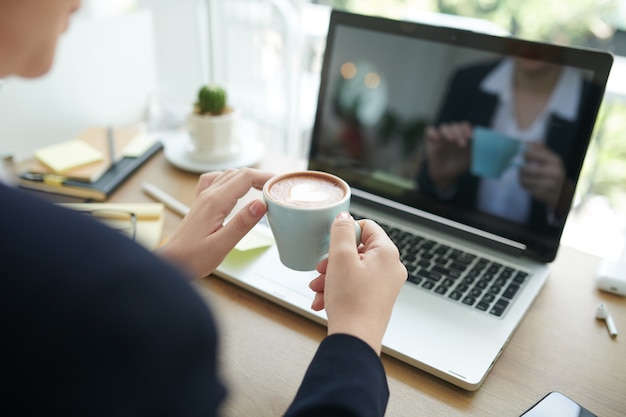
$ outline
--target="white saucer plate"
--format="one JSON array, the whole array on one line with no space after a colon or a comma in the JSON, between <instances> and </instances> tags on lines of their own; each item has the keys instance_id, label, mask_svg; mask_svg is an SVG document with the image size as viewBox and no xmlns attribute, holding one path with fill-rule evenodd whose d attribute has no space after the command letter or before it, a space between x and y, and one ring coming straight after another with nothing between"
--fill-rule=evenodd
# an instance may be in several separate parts
<instances>
[{"instance_id":1,"label":"white saucer plate","mask_svg":"<svg viewBox=\"0 0 626 417\"><path fill-rule=\"evenodd\" d=\"M265 149L264 145L260 140L254 139L242 139L241 147L242 151L231 159L219 161L199 161L191 158L188 152L191 142L187 132L177 132L164 135L161 140L164 146L164 153L166 160L176 167L186 171L197 173L224 170L230 168L240 168L250 166L256 164L262 159Z\"/></svg>"}]
</instances>

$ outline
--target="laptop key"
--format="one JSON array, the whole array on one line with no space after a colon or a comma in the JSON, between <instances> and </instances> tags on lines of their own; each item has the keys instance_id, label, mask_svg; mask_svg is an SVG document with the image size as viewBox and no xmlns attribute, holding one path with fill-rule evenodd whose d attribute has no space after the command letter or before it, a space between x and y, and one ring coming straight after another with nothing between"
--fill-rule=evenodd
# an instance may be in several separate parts
<instances>
[{"instance_id":1,"label":"laptop key","mask_svg":"<svg viewBox=\"0 0 626 417\"><path fill-rule=\"evenodd\" d=\"M460 257L455 260L455 263L465 265L465 267L469 266L473 261L473 258L467 257Z\"/></svg>"},{"instance_id":2,"label":"laptop key","mask_svg":"<svg viewBox=\"0 0 626 417\"><path fill-rule=\"evenodd\" d=\"M489 293L496 295L500 293L502 289L503 288L495 284L491 286L488 291L489 291Z\"/></svg>"},{"instance_id":3,"label":"laptop key","mask_svg":"<svg viewBox=\"0 0 626 417\"><path fill-rule=\"evenodd\" d=\"M469 295L475 298L480 298L481 294L482 296L482 291L479 289L475 288L471 290L470 289Z\"/></svg>"},{"instance_id":4,"label":"laptop key","mask_svg":"<svg viewBox=\"0 0 626 417\"><path fill-rule=\"evenodd\" d=\"M490 311L490 314L500 317L504 312L508 306L510 302L506 300L502 299L499 299Z\"/></svg>"},{"instance_id":5,"label":"laptop key","mask_svg":"<svg viewBox=\"0 0 626 417\"><path fill-rule=\"evenodd\" d=\"M502 271L501 276L502 277L508 279L512 276L515 271L513 268L507 267Z\"/></svg>"},{"instance_id":6,"label":"laptop key","mask_svg":"<svg viewBox=\"0 0 626 417\"><path fill-rule=\"evenodd\" d=\"M440 255L444 255L449 251L450 247L446 245L441 245L435 249L435 253L439 254Z\"/></svg>"},{"instance_id":7,"label":"laptop key","mask_svg":"<svg viewBox=\"0 0 626 417\"><path fill-rule=\"evenodd\" d=\"M464 277L462 282L467 285L473 285L476 280L476 278L468 275L468 276Z\"/></svg>"},{"instance_id":8,"label":"laptop key","mask_svg":"<svg viewBox=\"0 0 626 417\"><path fill-rule=\"evenodd\" d=\"M505 290L502 295L505 298L512 300L517 293L520 288L518 285L514 284L510 284Z\"/></svg>"},{"instance_id":9,"label":"laptop key","mask_svg":"<svg viewBox=\"0 0 626 417\"><path fill-rule=\"evenodd\" d=\"M519 284L523 284L525 281L528 275L528 273L521 271L519 271L516 275L514 279L515 282Z\"/></svg>"},{"instance_id":10,"label":"laptop key","mask_svg":"<svg viewBox=\"0 0 626 417\"><path fill-rule=\"evenodd\" d=\"M418 260L417 265L426 269L427 269L431 266L431 262L425 259L423 259L419 261Z\"/></svg>"},{"instance_id":11,"label":"laptop key","mask_svg":"<svg viewBox=\"0 0 626 417\"><path fill-rule=\"evenodd\" d=\"M454 291L449 294L449 298L453 299L454 300L459 300L462 296L463 295L462 293L457 291Z\"/></svg>"},{"instance_id":12,"label":"laptop key","mask_svg":"<svg viewBox=\"0 0 626 417\"><path fill-rule=\"evenodd\" d=\"M460 293L465 293L469 288L469 286L463 283L460 283L458 286L457 284L456 291L462 292Z\"/></svg>"},{"instance_id":13,"label":"laptop key","mask_svg":"<svg viewBox=\"0 0 626 417\"><path fill-rule=\"evenodd\" d=\"M489 286L490 282L488 279L484 279L484 278L478 281L476 285L478 288L485 289Z\"/></svg>"},{"instance_id":14,"label":"laptop key","mask_svg":"<svg viewBox=\"0 0 626 417\"><path fill-rule=\"evenodd\" d=\"M489 293L485 294L481 300L481 301L485 302L489 304L493 302L494 301L496 297L492 294Z\"/></svg>"},{"instance_id":15,"label":"laptop key","mask_svg":"<svg viewBox=\"0 0 626 417\"><path fill-rule=\"evenodd\" d=\"M435 255L429 252L425 252L419 255L423 259L425 259L429 260L433 259Z\"/></svg>"},{"instance_id":16,"label":"laptop key","mask_svg":"<svg viewBox=\"0 0 626 417\"><path fill-rule=\"evenodd\" d=\"M433 288L435 285L432 281L428 280L425 280L421 286L421 287L429 290Z\"/></svg>"},{"instance_id":17,"label":"laptop key","mask_svg":"<svg viewBox=\"0 0 626 417\"><path fill-rule=\"evenodd\" d=\"M422 269L422 270L418 271L417 274L418 275L433 281L438 282L443 276L442 274L434 271L432 271Z\"/></svg>"},{"instance_id":18,"label":"laptop key","mask_svg":"<svg viewBox=\"0 0 626 417\"><path fill-rule=\"evenodd\" d=\"M450 271L448 268L443 267L439 265L434 265L431 269L431 270L444 275L449 275Z\"/></svg>"},{"instance_id":19,"label":"laptop key","mask_svg":"<svg viewBox=\"0 0 626 417\"><path fill-rule=\"evenodd\" d=\"M506 285L508 281L506 278L502 277L498 277L494 282L494 284L499 286L502 287L506 286Z\"/></svg>"},{"instance_id":20,"label":"laptop key","mask_svg":"<svg viewBox=\"0 0 626 417\"><path fill-rule=\"evenodd\" d=\"M489 304L483 301L481 301L475 306L478 310L482 311L486 311L489 307Z\"/></svg>"},{"instance_id":21,"label":"laptop key","mask_svg":"<svg viewBox=\"0 0 626 417\"><path fill-rule=\"evenodd\" d=\"M462 301L464 304L472 306L470 305L472 305L476 302L476 298L473 297L468 295L469 296L464 297Z\"/></svg>"},{"instance_id":22,"label":"laptop key","mask_svg":"<svg viewBox=\"0 0 626 417\"><path fill-rule=\"evenodd\" d=\"M474 267L468 272L468 276L477 277L481 274L482 270L482 269Z\"/></svg>"},{"instance_id":23,"label":"laptop key","mask_svg":"<svg viewBox=\"0 0 626 417\"><path fill-rule=\"evenodd\" d=\"M467 269L468 265L464 263L457 262L453 262L450 266L451 269L454 269L458 271L463 272Z\"/></svg>"},{"instance_id":24,"label":"laptop key","mask_svg":"<svg viewBox=\"0 0 626 417\"><path fill-rule=\"evenodd\" d=\"M413 274L409 274L407 280L415 284L420 284L423 280L424 278L421 277Z\"/></svg>"},{"instance_id":25,"label":"laptop key","mask_svg":"<svg viewBox=\"0 0 626 417\"><path fill-rule=\"evenodd\" d=\"M455 282L454 280L449 278L446 278L439 284L448 288L453 286Z\"/></svg>"},{"instance_id":26,"label":"laptop key","mask_svg":"<svg viewBox=\"0 0 626 417\"><path fill-rule=\"evenodd\" d=\"M448 290L449 287L447 287L443 285L439 285L435 290L436 293L443 295L445 295Z\"/></svg>"}]
</instances>

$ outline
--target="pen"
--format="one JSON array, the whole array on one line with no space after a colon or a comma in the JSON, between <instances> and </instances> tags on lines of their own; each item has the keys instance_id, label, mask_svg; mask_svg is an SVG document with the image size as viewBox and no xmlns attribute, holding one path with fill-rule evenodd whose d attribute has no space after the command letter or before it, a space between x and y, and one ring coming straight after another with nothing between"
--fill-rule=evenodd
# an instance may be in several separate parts
<instances>
[{"instance_id":1,"label":"pen","mask_svg":"<svg viewBox=\"0 0 626 417\"><path fill-rule=\"evenodd\" d=\"M67 177L55 174L26 173L22 175L22 179L23 178L30 181L41 182L50 185L58 186L62 186L67 179Z\"/></svg>"},{"instance_id":2,"label":"pen","mask_svg":"<svg viewBox=\"0 0 626 417\"><path fill-rule=\"evenodd\" d=\"M111 163L111 165L113 168L116 164L117 160L116 161L115 140L115 136L113 127L109 126L107 129L107 134L108 150Z\"/></svg>"},{"instance_id":3,"label":"pen","mask_svg":"<svg viewBox=\"0 0 626 417\"><path fill-rule=\"evenodd\" d=\"M169 208L178 214L184 217L189 211L189 207L184 204L165 192L154 185L150 183L144 182L142 185L142 189L149 195Z\"/></svg>"}]
</instances>

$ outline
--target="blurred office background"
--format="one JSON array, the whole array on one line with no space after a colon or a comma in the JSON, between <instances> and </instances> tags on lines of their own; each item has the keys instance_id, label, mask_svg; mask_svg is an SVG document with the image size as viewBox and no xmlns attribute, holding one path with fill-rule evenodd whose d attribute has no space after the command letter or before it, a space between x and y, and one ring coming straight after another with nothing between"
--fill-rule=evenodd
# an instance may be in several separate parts
<instances>
[{"instance_id":1,"label":"blurred office background","mask_svg":"<svg viewBox=\"0 0 626 417\"><path fill-rule=\"evenodd\" d=\"M36 80L7 79L0 90L0 154L11 154L18 160L30 157L34 148L66 140L93 125L123 125L144 121L151 130L181 129L200 85L209 82L221 83L228 89L230 102L243 112L248 134L258 135L272 149L296 156L306 155L317 102L317 92L330 10L336 8L355 12L518 36L529 39L605 49L614 52L616 59L573 210L563 237L563 243L608 258L626 258L626 71L626 0L441 0L83 0L83 6L60 43L55 66L46 77Z\"/></svg>"}]
</instances>

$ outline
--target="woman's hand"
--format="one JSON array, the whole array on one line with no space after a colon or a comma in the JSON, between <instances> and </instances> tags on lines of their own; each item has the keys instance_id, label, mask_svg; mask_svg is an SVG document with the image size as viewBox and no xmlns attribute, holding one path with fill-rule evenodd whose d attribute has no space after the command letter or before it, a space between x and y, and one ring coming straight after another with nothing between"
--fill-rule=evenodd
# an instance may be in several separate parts
<instances>
[{"instance_id":1,"label":"woman's hand","mask_svg":"<svg viewBox=\"0 0 626 417\"><path fill-rule=\"evenodd\" d=\"M228 223L224 224L225 219L231 212L239 199L245 195L252 188L260 190L264 184L274 174L254 169L245 168L237 170L231 169L224 172L213 172L204 174L200 177L197 187L195 200L190 210L165 245L158 250L163 257L181 266L195 279L211 274L234 247L256 224L266 212L266 204L261 200L255 200L249 203L233 216Z\"/></svg>"},{"instance_id":2,"label":"woman's hand","mask_svg":"<svg viewBox=\"0 0 626 417\"><path fill-rule=\"evenodd\" d=\"M398 249L379 225L370 220L359 221L362 231L361 239L362 243L358 248L355 244L355 233L354 220L346 213L342 213L333 223L331 230L329 257L319 263L317 269L320 275L311 282L310 287L316 293L311 309L318 310L325 308L328 319L328 334L346 333L366 341L379 355L382 347L382 339L387 327L395 301L403 284L407 277L407 270L400 261Z\"/></svg>"},{"instance_id":3,"label":"woman's hand","mask_svg":"<svg viewBox=\"0 0 626 417\"><path fill-rule=\"evenodd\" d=\"M427 158L428 162L428 172L431 179L440 191L445 191L456 184L459 177L469 170L471 157L471 148L470 143L473 133L472 126L467 122L456 122L454 123L443 123L437 127L431 126L427 128L425 133Z\"/></svg>"},{"instance_id":4,"label":"woman's hand","mask_svg":"<svg viewBox=\"0 0 626 417\"><path fill-rule=\"evenodd\" d=\"M559 201L566 176L565 169L561 157L544 144L534 142L529 144L524 156L525 162L521 168L519 177L520 183L529 193L535 199L544 203L553 210L555 210Z\"/></svg>"}]
</instances>

